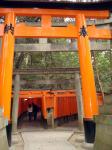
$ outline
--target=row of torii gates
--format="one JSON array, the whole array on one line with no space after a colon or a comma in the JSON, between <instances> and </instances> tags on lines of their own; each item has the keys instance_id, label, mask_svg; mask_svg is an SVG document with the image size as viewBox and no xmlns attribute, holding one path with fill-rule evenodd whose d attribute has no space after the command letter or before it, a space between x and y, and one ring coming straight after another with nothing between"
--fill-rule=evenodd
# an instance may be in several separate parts
<instances>
[{"instance_id":1,"label":"row of torii gates","mask_svg":"<svg viewBox=\"0 0 112 150\"><path fill-rule=\"evenodd\" d=\"M73 38L77 39L78 45L79 60L80 64L80 68L82 87L83 102L84 116L84 120L92 120L94 115L98 115L99 113L98 108L98 104L95 85L94 76L91 60L90 47L90 39L106 39L104 40L112 39L112 31L108 29L97 29L94 25L88 26L87 26L86 22L86 18L105 19L109 17L109 11L107 10L68 10L54 9L20 8L0 8L0 16L5 16L5 23L0 25L0 37L2 37L2 48L0 54L0 106L3 110L4 117L10 120L11 100L12 83L13 63L14 50L15 38L69 38ZM29 26L23 23L16 24L16 16L37 16L41 17L41 27L37 27ZM74 25L69 25L66 27L52 27L51 22L52 17L68 17L75 18L76 20L76 24Z\"/></svg>"}]
</instances>

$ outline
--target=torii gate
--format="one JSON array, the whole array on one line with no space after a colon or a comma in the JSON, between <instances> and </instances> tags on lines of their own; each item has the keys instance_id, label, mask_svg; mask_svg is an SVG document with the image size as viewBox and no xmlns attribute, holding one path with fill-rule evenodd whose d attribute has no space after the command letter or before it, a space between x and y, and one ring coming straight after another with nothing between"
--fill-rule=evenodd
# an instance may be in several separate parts
<instances>
[{"instance_id":1,"label":"torii gate","mask_svg":"<svg viewBox=\"0 0 112 150\"><path fill-rule=\"evenodd\" d=\"M98 101L97 101L95 85L94 76L91 60L90 47L90 39L112 39L112 31L108 29L98 29L94 26L87 26L86 23L86 18L93 18L104 19L109 17L109 11L107 10L68 10L54 9L50 9L16 8L0 8L0 16L5 16L5 23L0 25L0 37L2 37L2 47L0 55L0 106L3 108L4 112L4 117L10 120L10 113L11 105L10 107L11 99L12 77L13 66L13 62L14 48L15 38L21 37L28 38L73 38L77 39L80 65L81 78L82 82L83 105L84 109L84 120L86 121L90 121L92 120L94 115L98 115ZM25 25L24 23L16 24L16 16L41 16L41 27L34 27ZM66 27L52 27L51 22L52 17L68 17L75 18L76 20L76 25L69 25Z\"/></svg>"}]
</instances>

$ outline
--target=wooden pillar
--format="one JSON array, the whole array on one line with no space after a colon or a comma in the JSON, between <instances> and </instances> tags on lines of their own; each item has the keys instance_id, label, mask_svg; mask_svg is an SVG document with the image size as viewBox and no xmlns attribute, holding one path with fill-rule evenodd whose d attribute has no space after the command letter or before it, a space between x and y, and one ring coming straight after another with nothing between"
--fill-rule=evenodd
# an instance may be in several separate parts
<instances>
[{"instance_id":1,"label":"wooden pillar","mask_svg":"<svg viewBox=\"0 0 112 150\"><path fill-rule=\"evenodd\" d=\"M5 17L5 22L4 33L2 41L2 49L0 55L0 104L4 111L4 114L5 118L11 119L10 118L10 110L11 98L12 82L12 77L13 63L14 47L14 41L15 43L14 34L15 18L15 16L13 12L9 12Z\"/></svg>"},{"instance_id":2,"label":"wooden pillar","mask_svg":"<svg viewBox=\"0 0 112 150\"><path fill-rule=\"evenodd\" d=\"M78 115L79 129L82 130L83 130L83 108L82 95L81 89L80 76L79 72L75 72L75 87L77 102L78 111Z\"/></svg>"},{"instance_id":3,"label":"wooden pillar","mask_svg":"<svg viewBox=\"0 0 112 150\"><path fill-rule=\"evenodd\" d=\"M20 84L20 75L16 74L18 75L15 75L14 86L14 91L13 100L12 113L12 130L13 132L17 132L17 126L18 118L18 114L19 100Z\"/></svg>"},{"instance_id":4,"label":"wooden pillar","mask_svg":"<svg viewBox=\"0 0 112 150\"><path fill-rule=\"evenodd\" d=\"M98 114L98 103L96 95L96 91L95 87L94 76L92 65L91 59L90 48L90 43L87 31L86 20L83 14L78 14L76 20L79 35L78 38L78 49L79 53L80 69L82 81L82 88L84 108L84 117L87 118L92 118L93 116Z\"/></svg>"},{"instance_id":5,"label":"wooden pillar","mask_svg":"<svg viewBox=\"0 0 112 150\"><path fill-rule=\"evenodd\" d=\"M78 33L78 50L79 54L80 70L81 75L82 89L83 100L84 114L84 125L85 131L86 141L90 143L94 141L94 133L96 132L93 132L95 128L95 125L92 119L93 119L93 115L98 115L98 103L96 93L94 78L93 70L92 65L91 58L90 47L90 43L87 30L86 21L85 16L82 14L78 14L76 17L76 22Z\"/></svg>"}]
</instances>

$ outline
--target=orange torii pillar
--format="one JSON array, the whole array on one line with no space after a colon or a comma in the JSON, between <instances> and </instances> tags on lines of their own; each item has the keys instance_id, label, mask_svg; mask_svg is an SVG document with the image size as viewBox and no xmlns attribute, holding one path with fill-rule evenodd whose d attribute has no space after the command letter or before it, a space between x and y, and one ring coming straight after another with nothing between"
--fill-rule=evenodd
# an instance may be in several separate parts
<instances>
[{"instance_id":1,"label":"orange torii pillar","mask_svg":"<svg viewBox=\"0 0 112 150\"><path fill-rule=\"evenodd\" d=\"M90 43L87 31L86 20L84 15L82 14L78 14L76 18L76 22L78 34L78 49L79 53L80 71L81 75L82 89L83 98L84 116L84 124L85 134L85 138L88 143L92 143L94 141L95 131L95 124L93 120L93 116L96 115L98 115L98 103L96 93L95 85L94 76L91 59L90 47Z\"/></svg>"},{"instance_id":2,"label":"orange torii pillar","mask_svg":"<svg viewBox=\"0 0 112 150\"><path fill-rule=\"evenodd\" d=\"M15 16L13 12L10 12L6 14L5 19L4 33L2 41L2 48L0 56L0 105L3 109L4 117L10 121L10 111L11 99L12 83L12 79L13 63L14 47L14 41L15 43L14 36L14 30L15 20ZM9 121L8 127L7 127L9 131L10 126L11 126ZM9 145L11 141L9 136Z\"/></svg>"}]
</instances>

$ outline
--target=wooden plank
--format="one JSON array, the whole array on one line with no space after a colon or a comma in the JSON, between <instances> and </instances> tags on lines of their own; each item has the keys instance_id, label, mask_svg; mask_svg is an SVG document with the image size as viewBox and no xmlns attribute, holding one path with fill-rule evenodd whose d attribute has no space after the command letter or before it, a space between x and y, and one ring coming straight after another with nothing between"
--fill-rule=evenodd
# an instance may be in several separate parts
<instances>
[{"instance_id":1,"label":"wooden plank","mask_svg":"<svg viewBox=\"0 0 112 150\"><path fill-rule=\"evenodd\" d=\"M77 52L77 44L75 41L74 44L70 45L71 44L49 44L51 43L45 44L26 44L28 43L24 44L15 44L15 52L46 52L46 51L50 52L48 51L53 52ZM95 42L97 41L91 41L91 50L102 51L109 50L111 49L111 45L110 41L105 42L99 41Z\"/></svg>"},{"instance_id":2,"label":"wooden plank","mask_svg":"<svg viewBox=\"0 0 112 150\"><path fill-rule=\"evenodd\" d=\"M79 34L77 31L77 27L72 25L68 25L67 27L48 27L50 26L44 27L46 26L40 27L32 27L27 25L23 23L21 24L16 25L15 32L15 36L18 37L26 38L31 37L29 38L34 37L40 38L38 37L45 38L78 38L78 34ZM88 26L87 31L88 31L88 35L90 39L112 39L112 30L108 29L99 29L94 26ZM46 29L47 27L47 31Z\"/></svg>"},{"instance_id":3,"label":"wooden plank","mask_svg":"<svg viewBox=\"0 0 112 150\"><path fill-rule=\"evenodd\" d=\"M40 68L36 69L38 68L35 68L31 69L20 69L14 70L13 74L28 75L26 74L31 75L39 75L54 74L74 74L75 71L79 71L79 68L47 68L43 69L45 68L41 69L43 68L39 69Z\"/></svg>"},{"instance_id":4,"label":"wooden plank","mask_svg":"<svg viewBox=\"0 0 112 150\"><path fill-rule=\"evenodd\" d=\"M48 27L50 26L35 27L29 26L24 23L19 23L21 24L17 24L15 28L15 37L17 38L21 37L22 38L41 38L39 37L44 38L77 38L79 33L77 31L77 27L70 24L66 27ZM107 40L108 39L112 39L112 30L110 29L104 29L106 28L102 29L97 28L94 26L88 26L87 29L89 38L92 39L103 39ZM0 25L0 37L4 36L3 35L4 29L4 25ZM46 29L47 27L47 31Z\"/></svg>"},{"instance_id":5,"label":"wooden plank","mask_svg":"<svg viewBox=\"0 0 112 150\"><path fill-rule=\"evenodd\" d=\"M79 14L83 14L87 17L92 18L108 18L109 16L109 11L108 9L102 10L74 10L70 9L72 10L56 9L40 9L35 7L35 10L34 8L0 8L0 15L2 15L3 17L3 15L13 11L16 15L21 16L36 16L49 15L53 16L68 17L74 17ZM22 7L22 5L20 6Z\"/></svg>"},{"instance_id":6,"label":"wooden plank","mask_svg":"<svg viewBox=\"0 0 112 150\"><path fill-rule=\"evenodd\" d=\"M47 85L60 84L71 84L75 83L75 80L73 79L57 79L59 80L53 79L55 80L52 79L50 80L35 80L31 81L21 80L20 84L21 82L21 85L27 85L25 84L30 85L28 84L34 85L32 84L38 85L43 84Z\"/></svg>"}]
</instances>

